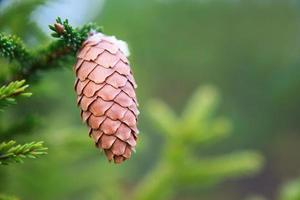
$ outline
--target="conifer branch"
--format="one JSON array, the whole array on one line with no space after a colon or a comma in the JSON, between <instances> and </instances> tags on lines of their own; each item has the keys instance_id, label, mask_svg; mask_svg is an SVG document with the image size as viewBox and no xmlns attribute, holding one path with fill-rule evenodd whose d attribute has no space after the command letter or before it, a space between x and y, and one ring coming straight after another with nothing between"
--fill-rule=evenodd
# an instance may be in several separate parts
<instances>
[{"instance_id":1,"label":"conifer branch","mask_svg":"<svg viewBox=\"0 0 300 200\"><path fill-rule=\"evenodd\" d=\"M14 59L18 61L21 66L20 70L15 71L9 81L21 79L26 79L31 77L35 75L40 71L48 70L62 66L69 56L73 56L80 47L84 40L88 37L90 33L95 32L101 32L101 27L98 26L92 23L87 24L79 28L73 28L69 23L67 19L63 21L58 17L54 25L50 25L49 27L53 32L51 35L56 38L58 38L58 40L52 42L47 46L35 51L28 51L22 41L15 36L4 36L2 33L0 36L0 56L7 58L10 60Z\"/></svg>"},{"instance_id":2,"label":"conifer branch","mask_svg":"<svg viewBox=\"0 0 300 200\"><path fill-rule=\"evenodd\" d=\"M102 30L101 31L102 28L92 23L89 23L85 25L81 28L73 28L69 23L67 19L63 21L62 21L60 17L58 17L55 24L53 25L49 25L49 27L53 32L51 35L56 38L58 38L63 41L63 44L67 47L76 52L80 47L84 40L88 37L90 33L97 32L101 32Z\"/></svg>"},{"instance_id":3,"label":"conifer branch","mask_svg":"<svg viewBox=\"0 0 300 200\"><path fill-rule=\"evenodd\" d=\"M194 184L199 184L204 185L215 184L229 178L251 175L261 169L264 161L262 157L259 153L251 151L227 154L215 157L211 157L198 159L194 154L194 148L203 145L207 145L228 136L231 129L231 122L226 118L216 116L216 111L219 99L218 91L209 85L198 89L190 99L181 116L177 116L173 110L166 104L158 100L151 101L148 107L149 116L162 133L165 138L165 144L163 148L163 153L156 166L145 178L139 185L136 191L135 196L135 200L170 199L173 194L174 188L179 183L183 185Z\"/></svg>"},{"instance_id":4,"label":"conifer branch","mask_svg":"<svg viewBox=\"0 0 300 200\"><path fill-rule=\"evenodd\" d=\"M42 141L38 142L34 142L26 143L22 145L18 144L17 145L15 141L11 141L7 142L2 142L0 145L0 165L6 165L12 163L23 163L23 159L26 158L36 158L41 155L47 154L46 150L49 148L43 146L43 142Z\"/></svg>"},{"instance_id":5,"label":"conifer branch","mask_svg":"<svg viewBox=\"0 0 300 200\"><path fill-rule=\"evenodd\" d=\"M29 86L30 85L25 85L25 80L20 80L22 81L16 81L12 82L7 85L0 87L0 111L3 111L3 108L7 106L12 104L16 104L16 97L19 96L23 96L28 97L32 95L33 94L25 91Z\"/></svg>"},{"instance_id":6,"label":"conifer branch","mask_svg":"<svg viewBox=\"0 0 300 200\"><path fill-rule=\"evenodd\" d=\"M21 63L28 61L30 58L31 57L29 52L26 48L24 44L21 40L21 39L13 35L7 35L0 33L0 56L4 57L10 60L10 61L14 59L15 59Z\"/></svg>"}]
</instances>

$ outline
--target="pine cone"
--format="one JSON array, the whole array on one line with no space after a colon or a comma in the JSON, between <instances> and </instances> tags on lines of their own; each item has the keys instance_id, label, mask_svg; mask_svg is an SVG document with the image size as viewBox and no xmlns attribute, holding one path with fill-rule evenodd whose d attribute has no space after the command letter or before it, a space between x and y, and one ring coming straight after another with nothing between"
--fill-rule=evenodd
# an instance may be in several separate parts
<instances>
[{"instance_id":1,"label":"pine cone","mask_svg":"<svg viewBox=\"0 0 300 200\"><path fill-rule=\"evenodd\" d=\"M131 152L135 150L138 131L137 126L137 116L139 112L137 108L138 104L136 98L135 89L137 86L133 77L127 58L124 53L126 53L121 46L122 41L117 40L115 37L110 37L97 33L86 40L77 55L77 61L74 68L76 74L75 89L78 96L77 103L81 110L81 115L82 119L90 128L89 134L95 142L98 148L103 149L109 161L114 160L115 163L120 163L131 157Z\"/></svg>"}]
</instances>

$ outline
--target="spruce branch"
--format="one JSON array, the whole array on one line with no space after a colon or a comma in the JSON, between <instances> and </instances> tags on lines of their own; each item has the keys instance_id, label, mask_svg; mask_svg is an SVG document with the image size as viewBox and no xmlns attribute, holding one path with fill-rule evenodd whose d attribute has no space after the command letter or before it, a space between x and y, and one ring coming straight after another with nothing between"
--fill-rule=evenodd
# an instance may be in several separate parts
<instances>
[{"instance_id":1,"label":"spruce branch","mask_svg":"<svg viewBox=\"0 0 300 200\"><path fill-rule=\"evenodd\" d=\"M24 44L21 40L21 39L14 35L7 35L0 33L0 56L7 58L11 61L11 60L15 59L19 61L21 63L26 62L31 59L30 58L31 56L29 52L26 48Z\"/></svg>"},{"instance_id":2,"label":"spruce branch","mask_svg":"<svg viewBox=\"0 0 300 200\"><path fill-rule=\"evenodd\" d=\"M93 23L89 23L85 25L81 28L74 28L70 25L69 24L68 20L66 18L63 22L60 17L58 17L55 24L53 25L49 25L49 27L53 32L51 35L56 38L58 38L63 41L63 44L67 47L76 52L80 47L84 40L88 37L90 33L95 32L101 32L102 28L97 26Z\"/></svg>"},{"instance_id":3,"label":"spruce branch","mask_svg":"<svg viewBox=\"0 0 300 200\"><path fill-rule=\"evenodd\" d=\"M49 25L49 27L53 32L51 35L59 40L52 41L49 45L34 51L28 51L22 41L15 36L10 35L6 36L2 34L0 36L0 56L7 58L10 60L14 59L18 61L20 65L20 70L14 71L12 76L9 81L21 79L27 79L37 74L38 72L60 67L72 56L73 56L80 47L83 42L88 36L94 32L101 32L102 28L93 23L89 23L77 28L73 28L69 23L67 19L63 21L59 16L56 21L53 25Z\"/></svg>"},{"instance_id":4,"label":"spruce branch","mask_svg":"<svg viewBox=\"0 0 300 200\"><path fill-rule=\"evenodd\" d=\"M49 148L43 146L43 142L42 141L38 142L34 142L26 143L22 145L16 143L16 142L12 140L8 142L2 142L0 145L0 165L6 165L12 163L23 163L23 159L26 158L36 158L41 155L47 154L46 150Z\"/></svg>"},{"instance_id":5,"label":"spruce branch","mask_svg":"<svg viewBox=\"0 0 300 200\"><path fill-rule=\"evenodd\" d=\"M245 175L250 175L255 173L261 169L264 162L262 156L258 153L254 151L245 151L243 152L237 152L211 158L204 159L185 164L185 165L178 173L179 178L181 182L186 184L201 183L205 184L206 183L217 183L227 178L231 178L238 177Z\"/></svg>"},{"instance_id":6,"label":"spruce branch","mask_svg":"<svg viewBox=\"0 0 300 200\"><path fill-rule=\"evenodd\" d=\"M259 153L251 151L233 153L205 158L197 158L194 152L195 148L215 142L229 135L231 128L231 122L226 118L215 115L220 97L218 92L214 87L208 86L197 89L188 102L181 116L176 115L172 108L163 102L156 100L149 103L148 109L150 119L156 124L165 140L163 149L163 153L157 164L144 179L136 190L135 197L136 200L169 199L173 196L174 188L181 185L196 184L205 185L216 184L229 178L234 178L242 176L251 175L261 169L264 161L262 157Z\"/></svg>"},{"instance_id":7,"label":"spruce branch","mask_svg":"<svg viewBox=\"0 0 300 200\"><path fill-rule=\"evenodd\" d=\"M0 111L3 111L3 108L7 106L12 104L16 104L16 97L19 96L23 96L28 97L32 95L32 93L26 92L26 89L30 86L25 84L25 80L20 80L22 81L15 81L1 87L0 88Z\"/></svg>"}]
</instances>

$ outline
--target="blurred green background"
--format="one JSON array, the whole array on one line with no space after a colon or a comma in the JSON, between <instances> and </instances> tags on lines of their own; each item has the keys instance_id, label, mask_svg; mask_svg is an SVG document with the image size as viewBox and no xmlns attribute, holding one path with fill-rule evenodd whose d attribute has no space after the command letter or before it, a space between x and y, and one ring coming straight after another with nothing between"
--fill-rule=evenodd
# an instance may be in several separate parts
<instances>
[{"instance_id":1,"label":"blurred green background","mask_svg":"<svg viewBox=\"0 0 300 200\"><path fill-rule=\"evenodd\" d=\"M159 181L161 171L165 170L170 173L169 177L175 177L177 172L165 167L167 153L172 147L172 141L181 141L172 153L179 158L183 149L193 146L192 151L195 158L200 160L209 157L248 150L256 150L253 161L245 164L245 173L235 172L212 184L205 181L189 184L180 179L168 179L161 183L156 191L162 193L168 190L168 195L159 197L163 199L196 199L219 200L266 199L299 200L300 193L296 198L286 198L291 192L282 185L300 176L300 122L300 55L300 1L294 0L140 0L93 0L89 1L65 0L1 0L0 5L0 31L18 35L32 48L47 44L51 39L47 27L58 16L69 19L71 24L80 25L92 21L102 25L105 33L115 35L119 38L128 42L131 51L130 62L139 86L137 90L141 113L139 122L140 136L136 154L122 165L109 164L88 137L87 128L80 122L79 111L75 105L76 99L73 89L74 76L71 63L66 63L65 68L42 72L39 77L39 81L31 84L32 98L20 102L0 115L0 139L14 139L18 141L43 140L49 148L48 155L36 160L30 160L21 165L15 164L8 167L0 166L0 192L24 199L41 199L45 200L62 199L83 200L132 199L135 193L144 193L137 190L153 186L148 181ZM190 121L178 120L183 136L170 136L172 130L163 131L165 127L156 126L155 121L168 123L168 111L164 111L166 103L178 116L184 109L199 85L210 88L208 94L202 91L202 97L194 98L194 102L188 104L200 108L210 108L210 103L201 103L203 99L216 98L219 103L214 116L225 116L230 122L230 128L223 124L221 133L230 132L230 136L208 142L193 144L198 129L192 130L193 134L189 136L187 128ZM177 168L186 158L170 159L169 165ZM1 58L0 62L2 75L11 64ZM207 135L204 127L199 137ZM158 199L156 195L141 199ZM239 157L231 168L240 164ZM221 159L218 163L220 169L224 170ZM300 190L298 183L291 186ZM203 125L213 126L204 120ZM216 93L216 97L210 97L211 92ZM147 179L147 174L156 178ZM283 193L290 193L282 198ZM202 111L212 113L215 111Z\"/></svg>"}]
</instances>

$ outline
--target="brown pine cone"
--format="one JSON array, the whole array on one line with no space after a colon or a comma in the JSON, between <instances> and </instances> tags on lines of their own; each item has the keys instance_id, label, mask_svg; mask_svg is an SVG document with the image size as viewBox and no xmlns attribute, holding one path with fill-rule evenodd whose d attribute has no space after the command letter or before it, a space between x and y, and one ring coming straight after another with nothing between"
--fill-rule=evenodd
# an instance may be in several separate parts
<instances>
[{"instance_id":1,"label":"brown pine cone","mask_svg":"<svg viewBox=\"0 0 300 200\"><path fill-rule=\"evenodd\" d=\"M77 61L74 68L76 74L75 89L78 96L77 103L81 110L81 115L82 119L90 128L89 134L95 142L98 148L103 149L109 161L114 160L115 163L120 163L131 157L131 152L135 150L138 131L137 126L137 116L139 112L137 108L138 104L136 98L135 89L137 86L134 79L127 59L125 50L121 50L122 42L113 37L109 37L99 33L97 33L86 40L77 55Z\"/></svg>"}]
</instances>

